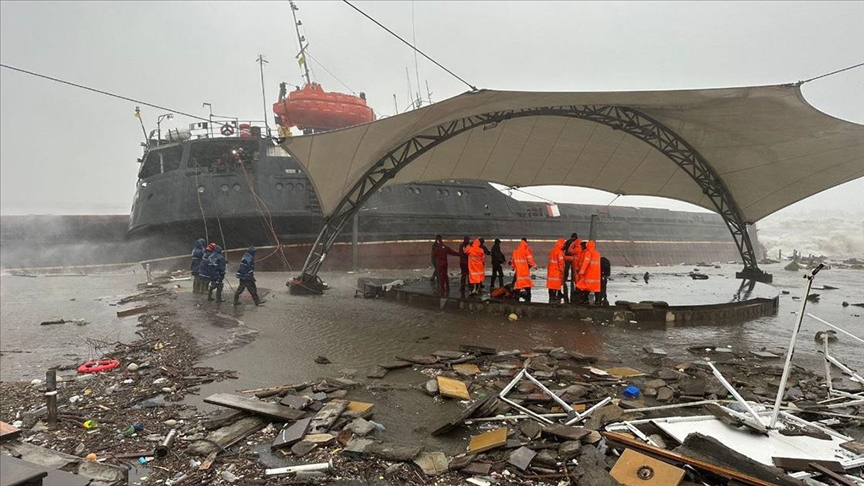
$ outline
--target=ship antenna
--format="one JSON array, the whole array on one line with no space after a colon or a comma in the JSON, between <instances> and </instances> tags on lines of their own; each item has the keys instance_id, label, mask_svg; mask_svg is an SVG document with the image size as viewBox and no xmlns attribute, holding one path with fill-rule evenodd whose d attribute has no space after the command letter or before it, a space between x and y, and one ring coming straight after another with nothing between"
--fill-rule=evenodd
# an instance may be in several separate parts
<instances>
[{"instance_id":1,"label":"ship antenna","mask_svg":"<svg viewBox=\"0 0 864 486\"><path fill-rule=\"evenodd\" d=\"M303 22L298 21L295 12L300 9L294 4L293 0L289 0L299 45L300 47L300 51L298 55L298 62L304 67L304 73L307 84L311 84L308 66L305 57L305 47L303 43L304 37L300 35L299 27Z\"/></svg>"}]
</instances>

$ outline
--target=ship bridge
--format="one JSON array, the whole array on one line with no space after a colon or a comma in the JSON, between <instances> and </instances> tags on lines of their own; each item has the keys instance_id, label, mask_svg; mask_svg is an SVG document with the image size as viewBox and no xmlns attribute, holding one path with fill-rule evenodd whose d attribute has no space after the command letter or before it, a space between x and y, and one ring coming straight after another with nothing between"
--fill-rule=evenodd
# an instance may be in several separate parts
<instances>
[{"instance_id":1,"label":"ship bridge","mask_svg":"<svg viewBox=\"0 0 864 486\"><path fill-rule=\"evenodd\" d=\"M557 92L473 91L407 113L340 130L286 139L282 145L304 168L317 193L326 221L306 260L301 278L305 281L313 280L341 229L376 191L389 184L464 179L488 181L510 186L565 185L594 188L622 195L657 196L691 203L721 214L740 252L745 267L737 276L770 282L770 277L759 269L747 226L793 203L837 185L864 176L864 126L836 119L814 108L803 98L799 84L752 87L664 91L618 92Z\"/></svg>"}]
</instances>

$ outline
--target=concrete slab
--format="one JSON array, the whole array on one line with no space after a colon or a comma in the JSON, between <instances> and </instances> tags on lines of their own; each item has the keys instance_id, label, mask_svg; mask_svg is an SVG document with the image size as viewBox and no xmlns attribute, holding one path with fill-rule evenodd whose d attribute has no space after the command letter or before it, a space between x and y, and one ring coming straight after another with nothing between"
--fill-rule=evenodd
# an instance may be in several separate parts
<instances>
[{"instance_id":1,"label":"concrete slab","mask_svg":"<svg viewBox=\"0 0 864 486\"><path fill-rule=\"evenodd\" d=\"M435 476L447 472L448 468L448 461L445 454L441 452L422 452L412 461L419 466L425 475L430 476Z\"/></svg>"},{"instance_id":2,"label":"concrete slab","mask_svg":"<svg viewBox=\"0 0 864 486\"><path fill-rule=\"evenodd\" d=\"M523 446L511 453L508 459L508 463L523 471L525 471L537 454L537 453L530 449Z\"/></svg>"}]
</instances>

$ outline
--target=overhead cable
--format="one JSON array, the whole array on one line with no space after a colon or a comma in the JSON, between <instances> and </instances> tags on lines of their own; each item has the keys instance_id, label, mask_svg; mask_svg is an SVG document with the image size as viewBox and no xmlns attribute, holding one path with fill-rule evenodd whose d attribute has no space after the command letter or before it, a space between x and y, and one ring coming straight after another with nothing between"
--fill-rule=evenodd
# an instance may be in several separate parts
<instances>
[{"instance_id":1,"label":"overhead cable","mask_svg":"<svg viewBox=\"0 0 864 486\"><path fill-rule=\"evenodd\" d=\"M835 71L825 74L821 75L796 83L799 86L805 83L826 77L843 72L849 70L859 67L864 66L864 63L861 63L854 65Z\"/></svg>"},{"instance_id":2,"label":"overhead cable","mask_svg":"<svg viewBox=\"0 0 864 486\"><path fill-rule=\"evenodd\" d=\"M211 121L210 119L191 114L139 100L97 89L81 85L60 79L41 74L15 67L0 63L0 67L23 73L67 85L104 95L136 103L142 105L147 106L185 116L202 121Z\"/></svg>"},{"instance_id":3,"label":"overhead cable","mask_svg":"<svg viewBox=\"0 0 864 486\"><path fill-rule=\"evenodd\" d=\"M436 65L444 70L468 86L473 91L477 91L477 88L466 81L436 61L392 31L370 16L352 4L347 0L341 0L346 4L389 33Z\"/></svg>"}]
</instances>

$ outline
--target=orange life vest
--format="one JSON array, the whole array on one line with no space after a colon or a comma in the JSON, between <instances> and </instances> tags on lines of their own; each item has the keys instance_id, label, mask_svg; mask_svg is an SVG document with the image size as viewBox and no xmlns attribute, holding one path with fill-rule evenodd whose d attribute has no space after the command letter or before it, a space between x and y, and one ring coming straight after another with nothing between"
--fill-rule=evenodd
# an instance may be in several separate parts
<instances>
[{"instance_id":1,"label":"orange life vest","mask_svg":"<svg viewBox=\"0 0 864 486\"><path fill-rule=\"evenodd\" d=\"M559 239L549 254L549 258L547 270L547 283L546 288L552 290L561 290L563 283L565 261L563 247L565 240L563 239Z\"/></svg>"}]
</instances>

